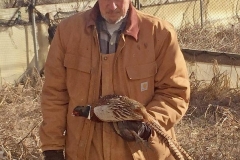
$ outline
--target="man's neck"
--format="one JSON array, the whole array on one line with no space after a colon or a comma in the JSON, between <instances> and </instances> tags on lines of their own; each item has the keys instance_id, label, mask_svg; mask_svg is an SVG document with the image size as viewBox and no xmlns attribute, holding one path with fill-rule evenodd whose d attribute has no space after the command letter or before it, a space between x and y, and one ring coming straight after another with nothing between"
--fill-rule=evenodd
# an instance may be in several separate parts
<instances>
[{"instance_id":1,"label":"man's neck","mask_svg":"<svg viewBox=\"0 0 240 160\"><path fill-rule=\"evenodd\" d=\"M109 23L106 21L104 22L106 22L106 26L109 33L112 35L113 33L114 32L119 29L123 21L123 20L122 18L119 22L118 20L118 23L113 23L115 24Z\"/></svg>"}]
</instances>

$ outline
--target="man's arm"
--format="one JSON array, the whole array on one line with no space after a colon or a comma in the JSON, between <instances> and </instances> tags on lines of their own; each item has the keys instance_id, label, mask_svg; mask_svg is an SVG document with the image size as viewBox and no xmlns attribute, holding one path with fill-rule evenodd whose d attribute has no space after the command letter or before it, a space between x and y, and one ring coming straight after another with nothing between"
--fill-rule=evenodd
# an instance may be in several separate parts
<instances>
[{"instance_id":1,"label":"man's arm","mask_svg":"<svg viewBox=\"0 0 240 160\"><path fill-rule=\"evenodd\" d=\"M153 115L166 130L168 130L182 118L188 108L188 106L190 95L190 85L185 61L177 40L177 36L175 30L170 26L167 31L166 36L160 38L165 38L158 53L156 61L158 67L158 71L155 77L155 92L154 96L152 100L146 107L151 115Z\"/></svg>"},{"instance_id":2,"label":"man's arm","mask_svg":"<svg viewBox=\"0 0 240 160\"><path fill-rule=\"evenodd\" d=\"M40 127L40 132L41 148L43 151L50 150L60 150L64 149L65 143L65 138L64 133L66 129L66 123L67 109L69 101L68 91L66 85L66 73L64 65L64 47L63 47L59 28L58 28L55 35L50 48L45 66L45 81L42 92L41 107L42 111L43 121Z\"/></svg>"}]
</instances>

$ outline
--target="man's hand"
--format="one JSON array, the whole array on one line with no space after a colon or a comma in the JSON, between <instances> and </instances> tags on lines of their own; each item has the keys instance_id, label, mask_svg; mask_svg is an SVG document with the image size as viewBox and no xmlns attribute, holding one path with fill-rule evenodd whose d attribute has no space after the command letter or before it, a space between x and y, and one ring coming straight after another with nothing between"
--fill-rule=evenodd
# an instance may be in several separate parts
<instances>
[{"instance_id":1,"label":"man's hand","mask_svg":"<svg viewBox=\"0 0 240 160\"><path fill-rule=\"evenodd\" d=\"M151 129L144 123L140 121L122 121L120 122L116 122L117 126L114 126L114 127L116 131L124 140L129 141L136 141L138 137L139 138L140 138L147 141L151 134Z\"/></svg>"},{"instance_id":2,"label":"man's hand","mask_svg":"<svg viewBox=\"0 0 240 160\"><path fill-rule=\"evenodd\" d=\"M43 152L44 158L44 160L65 160L63 153L63 150L48 150Z\"/></svg>"}]
</instances>

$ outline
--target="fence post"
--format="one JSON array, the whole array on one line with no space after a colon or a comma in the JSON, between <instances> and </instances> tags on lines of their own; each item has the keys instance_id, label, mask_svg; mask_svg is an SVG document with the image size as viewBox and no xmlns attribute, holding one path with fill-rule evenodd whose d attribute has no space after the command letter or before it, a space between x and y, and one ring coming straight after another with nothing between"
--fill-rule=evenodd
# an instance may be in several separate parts
<instances>
[{"instance_id":1,"label":"fence post","mask_svg":"<svg viewBox=\"0 0 240 160\"><path fill-rule=\"evenodd\" d=\"M135 0L135 4L134 4L136 8L136 9L140 10L140 0Z\"/></svg>"},{"instance_id":2,"label":"fence post","mask_svg":"<svg viewBox=\"0 0 240 160\"><path fill-rule=\"evenodd\" d=\"M201 29L203 26L203 0L200 0L200 10L201 24Z\"/></svg>"},{"instance_id":3,"label":"fence post","mask_svg":"<svg viewBox=\"0 0 240 160\"><path fill-rule=\"evenodd\" d=\"M35 66L38 72L39 70L39 66L38 61L39 63L39 58L37 46L37 42L36 29L35 13L34 11L35 5L35 0L32 0L31 3L31 5L29 9L30 9L31 20L32 24L32 29L33 39L34 45L34 49L35 57L34 55L35 59Z\"/></svg>"}]
</instances>

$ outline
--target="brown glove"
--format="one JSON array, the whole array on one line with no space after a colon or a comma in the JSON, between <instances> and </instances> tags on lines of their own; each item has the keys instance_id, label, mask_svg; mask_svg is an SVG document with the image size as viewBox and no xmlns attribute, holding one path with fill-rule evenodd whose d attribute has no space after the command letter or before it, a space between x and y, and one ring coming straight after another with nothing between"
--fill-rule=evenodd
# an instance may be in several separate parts
<instances>
[{"instance_id":1,"label":"brown glove","mask_svg":"<svg viewBox=\"0 0 240 160\"><path fill-rule=\"evenodd\" d=\"M114 124L114 128L115 130L124 140L129 141L134 141L138 139L136 138L140 138L147 141L151 134L151 128L147 126L144 122L138 121L122 121Z\"/></svg>"},{"instance_id":2,"label":"brown glove","mask_svg":"<svg viewBox=\"0 0 240 160\"><path fill-rule=\"evenodd\" d=\"M63 153L63 150L48 150L43 152L44 158L44 160L65 160Z\"/></svg>"}]
</instances>

